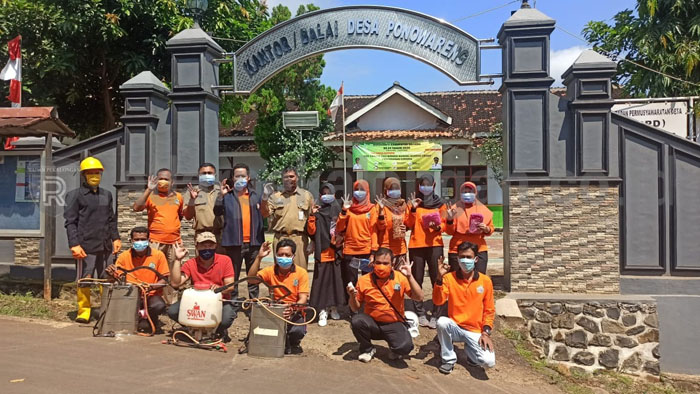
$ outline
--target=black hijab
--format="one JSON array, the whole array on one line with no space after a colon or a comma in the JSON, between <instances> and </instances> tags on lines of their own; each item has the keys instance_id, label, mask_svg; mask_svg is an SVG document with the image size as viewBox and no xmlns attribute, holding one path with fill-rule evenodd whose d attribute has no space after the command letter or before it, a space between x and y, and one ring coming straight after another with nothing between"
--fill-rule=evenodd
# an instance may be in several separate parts
<instances>
[{"instance_id":1,"label":"black hijab","mask_svg":"<svg viewBox=\"0 0 700 394\"><path fill-rule=\"evenodd\" d=\"M420 190L420 186L424 180L428 180L430 185L435 186L435 182L432 175L427 174L421 176L419 180L418 186L418 190L417 194L422 200L421 207L428 209L436 209L441 207L444 203L443 199L435 193L435 189L430 195L424 195Z\"/></svg>"},{"instance_id":2,"label":"black hijab","mask_svg":"<svg viewBox=\"0 0 700 394\"><path fill-rule=\"evenodd\" d=\"M321 253L331 246L331 236L330 232L332 223L335 223L339 215L341 208L337 200L336 200L329 204L324 203L320 201L320 197L324 188L328 188L330 193L331 194L335 194L335 188L329 183L322 183L319 189L320 210L315 214L316 220L316 232L314 236L315 250L315 257L313 258L320 260Z\"/></svg>"}]
</instances>

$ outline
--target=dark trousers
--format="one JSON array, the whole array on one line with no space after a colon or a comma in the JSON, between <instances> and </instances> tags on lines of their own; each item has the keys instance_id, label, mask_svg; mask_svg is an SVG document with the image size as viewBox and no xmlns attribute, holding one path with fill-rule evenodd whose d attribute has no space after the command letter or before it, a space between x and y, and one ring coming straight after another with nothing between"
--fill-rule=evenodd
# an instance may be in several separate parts
<instances>
[{"instance_id":1,"label":"dark trousers","mask_svg":"<svg viewBox=\"0 0 700 394\"><path fill-rule=\"evenodd\" d=\"M287 327L287 336L286 340L287 346L298 346L306 334L306 325L299 326L288 324ZM304 316L300 313L297 313L291 317L290 321L297 323L303 323L305 320Z\"/></svg>"},{"instance_id":2,"label":"dark trousers","mask_svg":"<svg viewBox=\"0 0 700 394\"><path fill-rule=\"evenodd\" d=\"M486 274L488 259L488 251L482 251L477 254L478 259L475 265L476 270L481 273ZM450 265L451 271L455 271L459 269L458 258L458 254L454 253L450 253L448 256L448 261Z\"/></svg>"},{"instance_id":3,"label":"dark trousers","mask_svg":"<svg viewBox=\"0 0 700 394\"><path fill-rule=\"evenodd\" d=\"M443 255L443 246L434 246L436 247L413 248L409 250L410 258L413 261L412 274L419 286L422 286L425 274L425 268L427 265L431 284L434 286L438 273L438 258ZM423 301L413 301L415 311L418 316L425 316L426 314ZM437 318L439 314L440 308L438 307L433 307L433 316Z\"/></svg>"},{"instance_id":4,"label":"dark trousers","mask_svg":"<svg viewBox=\"0 0 700 394\"><path fill-rule=\"evenodd\" d=\"M100 278L108 265L112 264L114 255L109 251L105 251L101 253L88 254L83 260L76 260L77 266L76 272L79 276L79 280L87 277L96 278ZM89 287L91 284L81 284L80 287Z\"/></svg>"},{"instance_id":5,"label":"dark trousers","mask_svg":"<svg viewBox=\"0 0 700 394\"><path fill-rule=\"evenodd\" d=\"M225 247L226 253L232 260L234 270L235 280L238 281L241 276L243 262L245 259L245 272L242 276L246 276L259 252L259 248L251 247L250 243L246 243L241 246L229 246ZM259 294L259 285L248 283L248 298L257 298ZM238 286L236 286L231 293L232 299L237 299L238 295Z\"/></svg>"},{"instance_id":6,"label":"dark trousers","mask_svg":"<svg viewBox=\"0 0 700 394\"><path fill-rule=\"evenodd\" d=\"M367 315L363 313L359 313L352 316L351 325L353 334L359 343L359 349L361 353L366 353L373 347L370 340L385 340L392 352L401 355L408 355L414 347L411 337L405 324L401 322L387 323L377 322Z\"/></svg>"},{"instance_id":7,"label":"dark trousers","mask_svg":"<svg viewBox=\"0 0 700 394\"><path fill-rule=\"evenodd\" d=\"M232 304L228 302L224 302L223 305L221 321L216 331L218 333L222 334L227 333L228 328L232 325L235 318L237 310ZM170 306L167 311L168 315L172 320L177 321L179 316L180 300Z\"/></svg>"},{"instance_id":8,"label":"dark trousers","mask_svg":"<svg viewBox=\"0 0 700 394\"><path fill-rule=\"evenodd\" d=\"M355 255L351 255L345 254L341 261L341 276L344 289L350 281L356 286L358 279L358 269L350 267L350 263L353 258L364 259L368 259L370 256L370 254ZM348 296L346 291L345 294L346 303L349 301Z\"/></svg>"}]
</instances>

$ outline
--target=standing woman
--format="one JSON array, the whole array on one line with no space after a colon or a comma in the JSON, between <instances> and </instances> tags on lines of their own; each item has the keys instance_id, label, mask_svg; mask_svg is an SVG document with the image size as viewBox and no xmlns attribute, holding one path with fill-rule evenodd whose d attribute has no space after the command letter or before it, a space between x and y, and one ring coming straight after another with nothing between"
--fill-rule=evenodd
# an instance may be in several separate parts
<instances>
[{"instance_id":1,"label":"standing woman","mask_svg":"<svg viewBox=\"0 0 700 394\"><path fill-rule=\"evenodd\" d=\"M438 276L438 265L443 256L443 246L442 233L445 228L446 207L441 197L434 193L435 183L434 178L430 175L422 175L419 181L419 190L416 198L415 192L411 197L411 208L408 216L407 225L411 230L411 236L409 242L409 250L410 258L413 263L412 270L412 275L421 287L423 282L425 269L427 265L432 286L434 286ZM416 313L419 317L419 324L433 329L437 328L437 320L442 308L434 307L429 321L422 301L413 301Z\"/></svg>"},{"instance_id":2,"label":"standing woman","mask_svg":"<svg viewBox=\"0 0 700 394\"><path fill-rule=\"evenodd\" d=\"M476 198L477 186L471 182L464 182L460 188L460 201L454 206L450 205L447 210L446 233L452 236L449 247L448 259L452 271L457 271L458 267L458 245L466 241L478 245L478 251L475 265L478 272L486 274L488 258L488 246L486 242L485 237L492 235L494 231L494 226L492 220L493 214L488 208Z\"/></svg>"},{"instance_id":3,"label":"standing woman","mask_svg":"<svg viewBox=\"0 0 700 394\"><path fill-rule=\"evenodd\" d=\"M310 300L310 304L319 312L318 325L326 326L329 310L332 319L336 320L340 318L336 307L345 303L345 293L340 264L336 257L336 247L335 242L336 222L341 210L340 204L335 200L335 188L330 183L322 183L319 194L320 206L314 206L307 223L307 231L309 235L314 237L314 256L315 262Z\"/></svg>"},{"instance_id":4,"label":"standing woman","mask_svg":"<svg viewBox=\"0 0 700 394\"><path fill-rule=\"evenodd\" d=\"M405 200L401 198L401 191L400 182L397 178L389 177L383 182L384 197L377 197L377 201L378 217L384 217L385 221L378 221L376 234L377 236L373 246L374 252L380 248L387 248L393 251L394 257L392 264L393 269L398 269L406 259L407 248L405 236L406 234L406 223L409 213L409 209Z\"/></svg>"},{"instance_id":5,"label":"standing woman","mask_svg":"<svg viewBox=\"0 0 700 394\"><path fill-rule=\"evenodd\" d=\"M351 259L369 259L371 253L373 234L376 230L376 226L378 219L378 211L370 201L369 194L369 183L364 180L357 180L353 185L353 195L351 201L348 195L343 200L343 207L337 221L336 232L344 232L343 258L341 262L343 286L350 282L356 285L358 277L358 269L350 266Z\"/></svg>"}]
</instances>

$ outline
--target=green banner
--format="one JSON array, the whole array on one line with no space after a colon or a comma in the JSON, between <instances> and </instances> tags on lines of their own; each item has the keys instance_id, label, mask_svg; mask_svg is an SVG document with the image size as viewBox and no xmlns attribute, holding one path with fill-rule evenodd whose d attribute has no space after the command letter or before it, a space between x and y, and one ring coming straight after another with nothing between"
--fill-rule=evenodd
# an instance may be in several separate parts
<instances>
[{"instance_id":1,"label":"green banner","mask_svg":"<svg viewBox=\"0 0 700 394\"><path fill-rule=\"evenodd\" d=\"M415 142L370 142L357 144L353 146L353 171L440 171L442 168L442 146L438 143L427 141L417 141Z\"/></svg>"}]
</instances>

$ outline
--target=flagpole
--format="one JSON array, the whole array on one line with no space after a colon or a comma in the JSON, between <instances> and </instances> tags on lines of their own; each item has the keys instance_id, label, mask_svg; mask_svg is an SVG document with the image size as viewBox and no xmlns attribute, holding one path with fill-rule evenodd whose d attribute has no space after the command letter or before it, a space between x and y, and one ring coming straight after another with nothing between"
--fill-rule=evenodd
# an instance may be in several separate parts
<instances>
[{"instance_id":1,"label":"flagpole","mask_svg":"<svg viewBox=\"0 0 700 394\"><path fill-rule=\"evenodd\" d=\"M21 79L22 72L21 74L22 68L22 60L21 51L22 43L22 39L21 35L19 40L20 44L20 54L18 60L18 67L19 73L18 75L20 79L19 82L20 82L19 97L19 101L16 106L16 107L21 108L22 106L22 84Z\"/></svg>"},{"instance_id":2,"label":"flagpole","mask_svg":"<svg viewBox=\"0 0 700 394\"><path fill-rule=\"evenodd\" d=\"M343 175L344 183L344 188L343 193L345 196L348 192L347 183L347 163L346 140L345 119L344 96L344 81L341 81L341 87L342 93L341 97L342 119L343 146L343 163L344 177Z\"/></svg>"}]
</instances>

